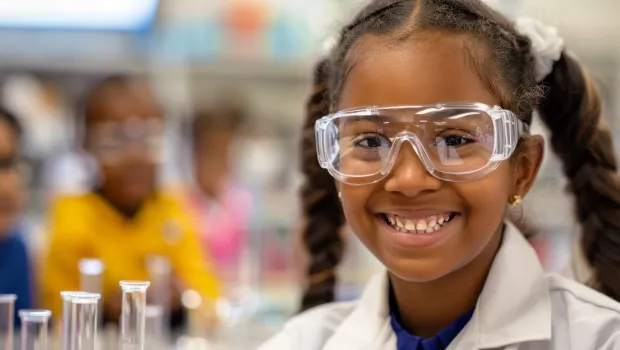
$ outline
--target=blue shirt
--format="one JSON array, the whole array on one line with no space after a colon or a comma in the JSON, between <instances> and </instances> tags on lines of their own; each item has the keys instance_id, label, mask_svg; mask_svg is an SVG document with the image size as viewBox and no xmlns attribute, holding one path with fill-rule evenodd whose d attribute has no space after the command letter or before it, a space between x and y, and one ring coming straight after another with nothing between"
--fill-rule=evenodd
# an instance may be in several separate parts
<instances>
[{"instance_id":1,"label":"blue shirt","mask_svg":"<svg viewBox=\"0 0 620 350\"><path fill-rule=\"evenodd\" d=\"M17 229L14 233L3 239L0 239L0 294L14 294L18 296L15 302L15 327L19 325L17 314L17 310L31 308L31 300L32 284L31 268L25 243Z\"/></svg>"},{"instance_id":2,"label":"blue shirt","mask_svg":"<svg viewBox=\"0 0 620 350\"><path fill-rule=\"evenodd\" d=\"M409 333L402 327L393 296L390 297L391 310L390 319L392 328L396 335L397 339L397 350L445 350L467 324L473 315L473 310L466 313L461 316L446 328L433 337L426 339Z\"/></svg>"}]
</instances>

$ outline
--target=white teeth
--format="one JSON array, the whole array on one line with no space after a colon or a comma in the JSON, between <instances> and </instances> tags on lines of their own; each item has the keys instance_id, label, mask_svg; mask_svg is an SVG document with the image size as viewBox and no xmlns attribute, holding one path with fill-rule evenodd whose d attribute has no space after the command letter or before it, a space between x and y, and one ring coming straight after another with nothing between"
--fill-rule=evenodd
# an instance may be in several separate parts
<instances>
[{"instance_id":1,"label":"white teeth","mask_svg":"<svg viewBox=\"0 0 620 350\"><path fill-rule=\"evenodd\" d=\"M427 228L427 223L423 220L419 220L416 226L416 229L419 231L425 231Z\"/></svg>"},{"instance_id":2,"label":"white teeth","mask_svg":"<svg viewBox=\"0 0 620 350\"><path fill-rule=\"evenodd\" d=\"M401 232L418 234L431 233L442 228L443 224L447 223L450 219L450 215L437 215L431 216L425 219L417 220L407 219L395 215L387 214L385 216L388 222L392 227Z\"/></svg>"},{"instance_id":3,"label":"white teeth","mask_svg":"<svg viewBox=\"0 0 620 350\"><path fill-rule=\"evenodd\" d=\"M406 224L405 223L405 228L409 231L415 230L416 229L416 225L414 221L412 220L405 220Z\"/></svg>"},{"instance_id":4,"label":"white teeth","mask_svg":"<svg viewBox=\"0 0 620 350\"><path fill-rule=\"evenodd\" d=\"M428 226L431 227L435 227L437 223L437 217L435 216L431 216L428 220Z\"/></svg>"}]
</instances>

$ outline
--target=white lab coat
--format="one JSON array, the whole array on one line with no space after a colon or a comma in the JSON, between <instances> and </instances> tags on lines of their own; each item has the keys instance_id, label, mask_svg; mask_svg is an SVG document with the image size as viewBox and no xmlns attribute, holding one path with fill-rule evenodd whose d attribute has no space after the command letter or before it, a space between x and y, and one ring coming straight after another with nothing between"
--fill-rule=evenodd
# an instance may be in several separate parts
<instances>
[{"instance_id":1,"label":"white lab coat","mask_svg":"<svg viewBox=\"0 0 620 350\"><path fill-rule=\"evenodd\" d=\"M526 240L514 226L507 224L502 245L496 256L471 320L450 345L447 350L499 349L510 350L620 350L620 304L578 283L555 274L545 274L535 253ZM287 323L282 331L260 347L259 350L396 350L396 336L391 327L389 314L387 273L380 273L372 278L366 287L359 301L333 303L312 309L295 317Z\"/></svg>"}]
</instances>

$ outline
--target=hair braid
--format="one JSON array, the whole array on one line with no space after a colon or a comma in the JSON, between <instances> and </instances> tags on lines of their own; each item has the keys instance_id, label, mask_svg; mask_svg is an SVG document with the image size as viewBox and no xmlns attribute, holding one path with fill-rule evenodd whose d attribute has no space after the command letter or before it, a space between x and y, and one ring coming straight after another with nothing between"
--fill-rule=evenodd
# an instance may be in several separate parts
<instances>
[{"instance_id":1,"label":"hair braid","mask_svg":"<svg viewBox=\"0 0 620 350\"><path fill-rule=\"evenodd\" d=\"M315 67L314 90L307 104L307 116L303 131L302 156L302 169L306 180L302 190L303 207L307 220L306 226L303 233L303 240L310 254L310 262L308 268L308 283L303 295L301 309L305 310L334 300L336 280L335 269L343 256L344 244L339 234L339 230L344 223L344 219L335 184L333 179L328 172L320 167L317 160L314 127L315 121L328 113L329 109L329 103L327 81L328 75L328 61L324 60Z\"/></svg>"},{"instance_id":2,"label":"hair braid","mask_svg":"<svg viewBox=\"0 0 620 350\"><path fill-rule=\"evenodd\" d=\"M582 227L582 244L586 259L592 267L594 272L593 278L588 284L615 299L620 301L620 212L620 184L610 131L601 123L602 109L600 98L591 82L576 60L564 53L556 64L553 71L542 83L548 89L546 98L542 103L540 109L542 118L551 131L551 146L563 163L563 170L569 181L568 188L576 197L576 208L577 217Z\"/></svg>"}]
</instances>

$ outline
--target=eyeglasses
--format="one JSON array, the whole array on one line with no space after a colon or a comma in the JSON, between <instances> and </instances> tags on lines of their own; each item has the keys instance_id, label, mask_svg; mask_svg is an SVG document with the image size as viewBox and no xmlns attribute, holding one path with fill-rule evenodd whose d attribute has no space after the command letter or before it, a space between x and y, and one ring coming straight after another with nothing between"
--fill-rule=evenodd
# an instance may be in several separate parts
<instances>
[{"instance_id":1,"label":"eyeglasses","mask_svg":"<svg viewBox=\"0 0 620 350\"><path fill-rule=\"evenodd\" d=\"M158 161L161 155L163 138L163 124L158 120L142 120L134 119L123 122L111 122L99 123L93 127L93 134L92 149L96 156L104 163L108 164L115 163L132 152L128 151L130 145L132 151L141 157L147 158L151 160Z\"/></svg>"},{"instance_id":2,"label":"eyeglasses","mask_svg":"<svg viewBox=\"0 0 620 350\"><path fill-rule=\"evenodd\" d=\"M497 168L501 161L508 159L515 149L520 138L529 132L529 128L513 113L497 106L493 107L479 103L439 103L434 105L414 106L368 107L343 110L316 120L315 127L318 160L321 166L329 171L336 180L352 185L365 185L380 181L390 173L396 161L399 150L406 140L410 143L427 171L438 179L454 182L466 182L479 180Z\"/></svg>"}]
</instances>

